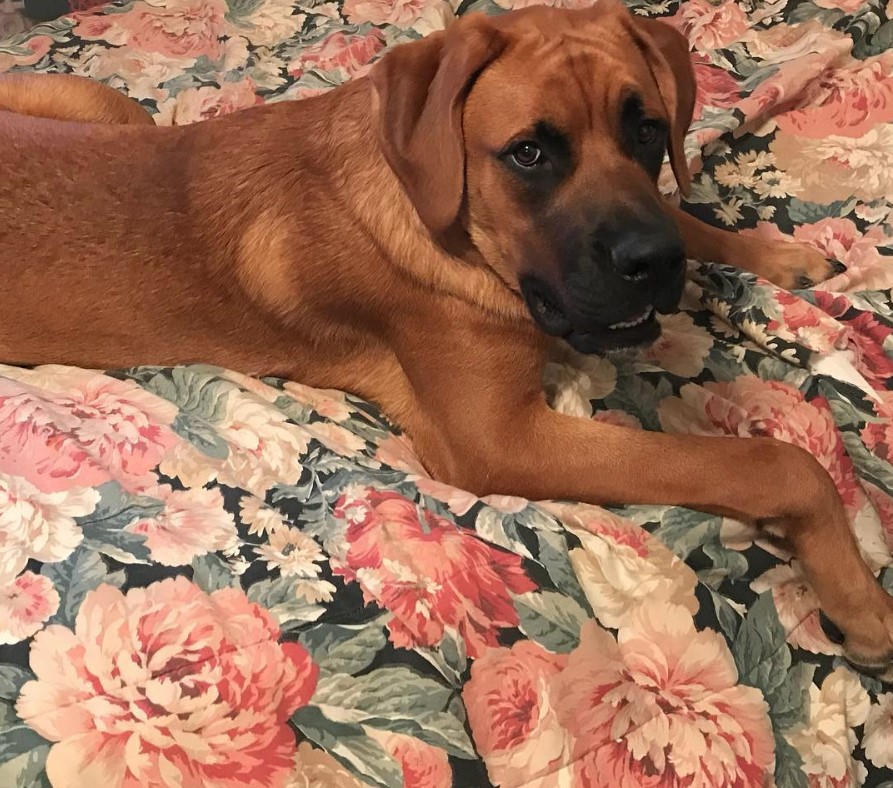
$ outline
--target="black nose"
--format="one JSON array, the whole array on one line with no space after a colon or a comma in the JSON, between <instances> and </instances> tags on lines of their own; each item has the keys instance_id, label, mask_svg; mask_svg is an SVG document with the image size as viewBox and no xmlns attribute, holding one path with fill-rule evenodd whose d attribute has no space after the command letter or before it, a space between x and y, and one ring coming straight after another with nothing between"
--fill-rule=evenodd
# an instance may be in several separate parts
<instances>
[{"instance_id":1,"label":"black nose","mask_svg":"<svg viewBox=\"0 0 893 788\"><path fill-rule=\"evenodd\" d=\"M684 251L680 236L673 222L661 212L642 216L628 216L618 219L607 233L603 231L599 244L606 252L611 267L624 279L631 282L658 282L665 277L676 275L684 263Z\"/></svg>"}]
</instances>

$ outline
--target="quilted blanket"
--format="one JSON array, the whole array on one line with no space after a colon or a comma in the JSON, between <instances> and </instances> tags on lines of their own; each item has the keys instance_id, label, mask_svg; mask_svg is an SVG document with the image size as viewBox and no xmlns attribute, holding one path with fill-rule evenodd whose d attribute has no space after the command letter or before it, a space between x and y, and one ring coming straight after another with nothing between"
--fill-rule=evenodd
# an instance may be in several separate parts
<instances>
[{"instance_id":1,"label":"quilted blanket","mask_svg":"<svg viewBox=\"0 0 893 788\"><path fill-rule=\"evenodd\" d=\"M368 403L340 393L203 366L91 371L60 367L0 368L0 786L386 788L580 788L642 786L828 787L893 784L893 692L849 669L820 626L814 596L792 557L761 541L747 524L678 508L634 506L616 509L495 496L481 499L428 478L408 442ZM812 290L790 293L716 264L692 265L682 311L666 318L660 343L637 359L558 356L543 381L556 409L630 428L707 435L770 435L803 446L822 462L839 487L865 556L893 592L893 7L887 0L632 0L635 13L662 17L689 36L700 87L688 152L698 173L687 210L717 225L767 237L792 236L847 264L849 271ZM189 123L265 101L299 100L361 75L385 48L441 28L458 12L505 10L513 0L452 4L436 0L127 0L37 26L0 43L0 69L67 71L101 80L140 100L163 123Z\"/></svg>"}]
</instances>

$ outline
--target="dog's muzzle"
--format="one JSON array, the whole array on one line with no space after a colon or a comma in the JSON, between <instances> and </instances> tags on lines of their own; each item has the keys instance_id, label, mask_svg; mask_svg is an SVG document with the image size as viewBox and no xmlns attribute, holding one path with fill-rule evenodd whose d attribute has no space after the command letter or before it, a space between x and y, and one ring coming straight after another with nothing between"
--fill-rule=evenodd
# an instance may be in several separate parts
<instances>
[{"instance_id":1,"label":"dog's muzzle","mask_svg":"<svg viewBox=\"0 0 893 788\"><path fill-rule=\"evenodd\" d=\"M629 216L590 233L584 252L568 265L559 284L554 285L536 274L521 279L521 290L534 322L547 334L565 339L577 352L594 353L635 348L650 344L659 337L660 329L656 314L676 312L684 284L685 260L682 243L674 224L662 211L640 216Z\"/></svg>"}]
</instances>

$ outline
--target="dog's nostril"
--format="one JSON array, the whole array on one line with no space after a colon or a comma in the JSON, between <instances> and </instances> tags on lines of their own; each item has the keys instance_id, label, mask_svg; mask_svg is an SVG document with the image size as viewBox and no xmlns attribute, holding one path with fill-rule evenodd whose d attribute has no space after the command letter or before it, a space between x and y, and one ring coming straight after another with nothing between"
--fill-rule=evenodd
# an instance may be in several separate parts
<instances>
[{"instance_id":1,"label":"dog's nostril","mask_svg":"<svg viewBox=\"0 0 893 788\"><path fill-rule=\"evenodd\" d=\"M621 277L628 281L641 281L647 278L651 263L649 259L642 257L637 258L615 259L612 260L613 267Z\"/></svg>"},{"instance_id":2,"label":"dog's nostril","mask_svg":"<svg viewBox=\"0 0 893 788\"><path fill-rule=\"evenodd\" d=\"M631 282L641 282L651 278L675 273L684 266L685 258L680 248L647 243L625 244L614 250L611 259L611 264L614 270L624 279Z\"/></svg>"}]
</instances>

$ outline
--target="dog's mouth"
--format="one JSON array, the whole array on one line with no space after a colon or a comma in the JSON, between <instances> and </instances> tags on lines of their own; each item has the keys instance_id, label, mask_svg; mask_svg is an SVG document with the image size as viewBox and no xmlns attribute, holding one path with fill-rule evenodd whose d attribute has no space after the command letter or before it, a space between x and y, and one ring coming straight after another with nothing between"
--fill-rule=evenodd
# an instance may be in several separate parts
<instances>
[{"instance_id":1,"label":"dog's mouth","mask_svg":"<svg viewBox=\"0 0 893 788\"><path fill-rule=\"evenodd\" d=\"M611 324L603 329L587 331L572 330L562 338L576 351L583 354L608 353L634 350L646 347L658 339L661 331L654 307L648 306L639 314L630 319Z\"/></svg>"},{"instance_id":2,"label":"dog's mouth","mask_svg":"<svg viewBox=\"0 0 893 788\"><path fill-rule=\"evenodd\" d=\"M654 307L649 305L637 316L629 320L611 324L606 328L610 331L624 330L634 328L639 326L654 318L655 312Z\"/></svg>"},{"instance_id":3,"label":"dog's mouth","mask_svg":"<svg viewBox=\"0 0 893 788\"><path fill-rule=\"evenodd\" d=\"M653 343L660 336L660 325L657 320L655 307L649 304L625 319L603 326L581 330L574 325L558 300L536 280L528 279L521 283L521 289L530 312L537 325L547 334L562 338L577 352L588 354L636 349Z\"/></svg>"}]
</instances>

